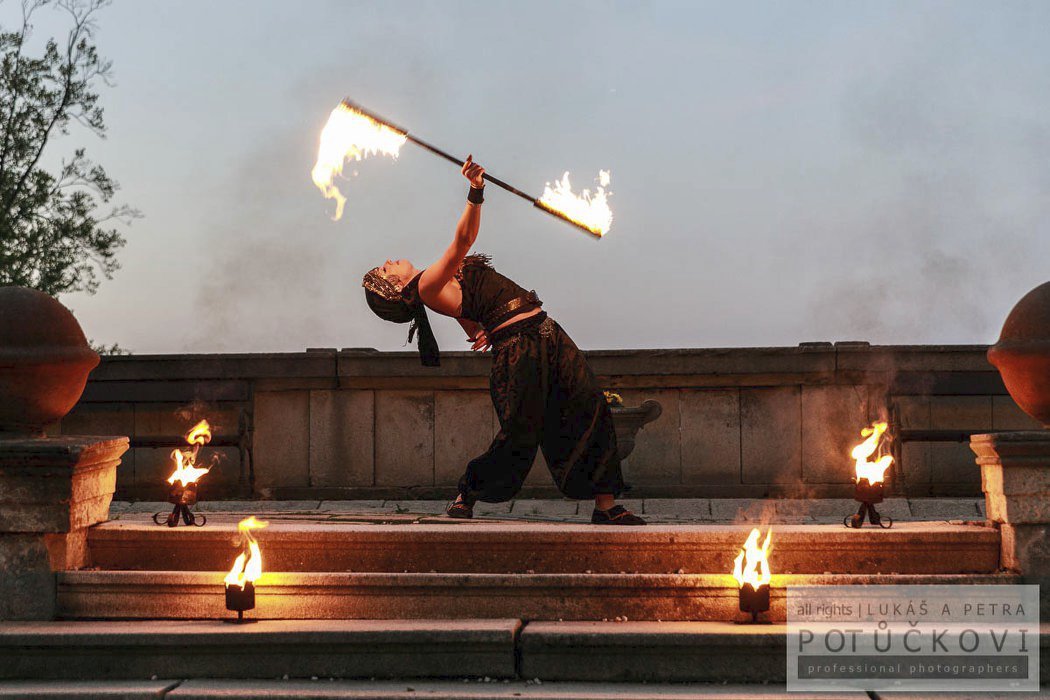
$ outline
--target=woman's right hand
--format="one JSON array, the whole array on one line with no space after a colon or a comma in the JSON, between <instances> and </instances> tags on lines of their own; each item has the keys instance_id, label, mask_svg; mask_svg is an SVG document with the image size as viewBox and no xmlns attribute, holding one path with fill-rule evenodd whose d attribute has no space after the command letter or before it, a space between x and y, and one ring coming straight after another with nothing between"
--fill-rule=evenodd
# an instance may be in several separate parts
<instances>
[{"instance_id":1,"label":"woman's right hand","mask_svg":"<svg viewBox=\"0 0 1050 700\"><path fill-rule=\"evenodd\" d=\"M470 182L472 187L479 189L483 188L485 184L483 177L485 171L483 167L472 161L472 154L467 157L462 167L461 172Z\"/></svg>"},{"instance_id":2,"label":"woman's right hand","mask_svg":"<svg viewBox=\"0 0 1050 700\"><path fill-rule=\"evenodd\" d=\"M477 351L485 351L489 349L491 345L484 330L483 329L479 329L473 338L468 339L473 343L472 350Z\"/></svg>"}]
</instances>

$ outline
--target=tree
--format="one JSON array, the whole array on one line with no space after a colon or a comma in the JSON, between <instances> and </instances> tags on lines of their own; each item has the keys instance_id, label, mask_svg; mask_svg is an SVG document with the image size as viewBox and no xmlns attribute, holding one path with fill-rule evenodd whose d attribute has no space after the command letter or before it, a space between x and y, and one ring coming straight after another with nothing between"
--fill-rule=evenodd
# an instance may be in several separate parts
<instances>
[{"instance_id":1,"label":"tree","mask_svg":"<svg viewBox=\"0 0 1050 700\"><path fill-rule=\"evenodd\" d=\"M73 121L103 139L106 130L96 88L100 84L109 85L111 62L101 59L93 42L95 12L109 0L59 0L55 5L69 14L72 24L62 45L50 38L39 57L28 56L27 42L32 30L32 14L53 0L22 0L22 28L11 32L0 26L0 225L0 284L29 286L53 295L78 291L95 292L101 275L108 279L119 266L115 256L125 241L113 224L128 223L140 213L126 205L110 205L118 186L101 167L86 157L84 148L77 148L51 173L40 164L46 148L60 137L68 135ZM108 205L110 211L99 214L101 205Z\"/></svg>"}]
</instances>

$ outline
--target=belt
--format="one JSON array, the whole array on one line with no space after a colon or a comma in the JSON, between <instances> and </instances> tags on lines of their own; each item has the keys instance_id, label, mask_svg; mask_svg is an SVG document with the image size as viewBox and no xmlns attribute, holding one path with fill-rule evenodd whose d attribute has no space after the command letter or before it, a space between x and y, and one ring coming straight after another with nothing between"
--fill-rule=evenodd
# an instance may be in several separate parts
<instances>
[{"instance_id":1,"label":"belt","mask_svg":"<svg viewBox=\"0 0 1050 700\"><path fill-rule=\"evenodd\" d=\"M492 333L488 338L494 350L512 341L519 339L524 335L533 331L537 332L542 336L550 336L553 332L554 321L547 316L546 312L542 312L513 323Z\"/></svg>"},{"instance_id":2,"label":"belt","mask_svg":"<svg viewBox=\"0 0 1050 700\"><path fill-rule=\"evenodd\" d=\"M482 325L485 327L487 334L491 334L492 330L501 323L518 311L526 307L533 307L542 306L542 302L534 290L531 290L528 294L514 298L490 312Z\"/></svg>"}]
</instances>

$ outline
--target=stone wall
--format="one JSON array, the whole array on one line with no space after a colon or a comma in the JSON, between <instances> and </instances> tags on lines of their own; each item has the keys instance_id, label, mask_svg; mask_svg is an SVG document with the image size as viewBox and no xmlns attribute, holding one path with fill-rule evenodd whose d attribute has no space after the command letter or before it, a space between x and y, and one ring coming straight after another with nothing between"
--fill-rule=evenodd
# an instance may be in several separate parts
<instances>
[{"instance_id":1,"label":"stone wall","mask_svg":"<svg viewBox=\"0 0 1050 700\"><path fill-rule=\"evenodd\" d=\"M892 492L909 495L980 495L980 477L965 436L971 433L1038 428L1009 398L995 369L985 361L985 346L881 346L818 343L789 348L592 351L587 355L605 386L622 394L629 405L651 397L663 403L663 416L643 430L624 468L634 495L656 497L848 496L852 467L848 455L862 428L875 418L899 415L899 429L923 439L899 443L900 463L888 482ZM170 355L107 357L91 377L82 400L60 426L64 434L125 434L137 439L182 433L201 415L214 422L217 433L236 433L241 414L251 417L255 496L286 498L421 498L450 496L466 461L484 450L498 426L486 389L490 356L445 352L441 369L421 368L415 354L352 349L283 354L219 355ZM164 480L171 471L168 447L136 447L125 456L118 475L118 497L162 499ZM205 497L246 495L249 474L236 448L223 448L224 460L207 478ZM541 455L527 482L524 496L555 495Z\"/></svg>"}]
</instances>

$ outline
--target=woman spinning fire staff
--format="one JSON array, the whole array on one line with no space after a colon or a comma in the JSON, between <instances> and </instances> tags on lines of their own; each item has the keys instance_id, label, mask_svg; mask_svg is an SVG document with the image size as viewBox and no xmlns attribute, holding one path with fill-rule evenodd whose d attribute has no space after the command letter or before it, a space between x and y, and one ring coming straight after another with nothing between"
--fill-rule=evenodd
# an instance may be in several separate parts
<instances>
[{"instance_id":1,"label":"woman spinning fire staff","mask_svg":"<svg viewBox=\"0 0 1050 700\"><path fill-rule=\"evenodd\" d=\"M436 263L420 272L407 260L390 260L366 273L363 282L369 307L379 318L396 323L412 322L408 340L418 333L418 348L424 366L438 366L438 349L425 309L454 318L462 325L475 350L494 350L489 390L502 427L485 453L470 461L458 483L459 494L445 511L453 518L471 518L475 501L502 502L513 498L521 488L540 447L557 486L568 498L595 500L592 524L645 525L645 521L614 501L625 490L610 410L586 359L563 329L541 309L541 299L494 270L486 255L467 255L479 234L485 170L468 156L461 171L471 184L466 204L450 246Z\"/></svg>"}]
</instances>

